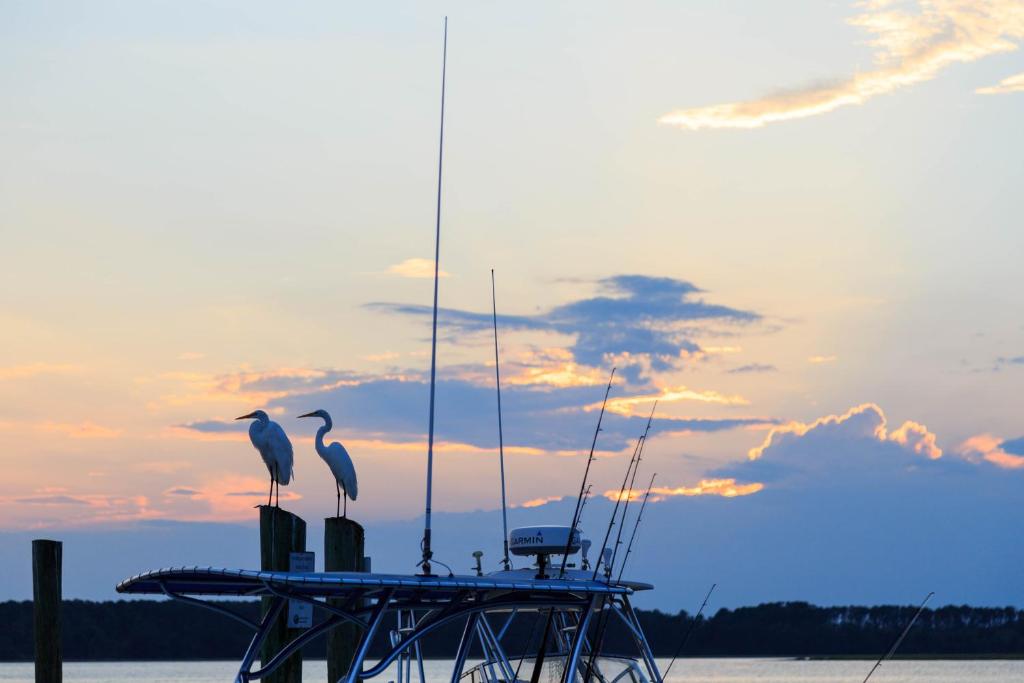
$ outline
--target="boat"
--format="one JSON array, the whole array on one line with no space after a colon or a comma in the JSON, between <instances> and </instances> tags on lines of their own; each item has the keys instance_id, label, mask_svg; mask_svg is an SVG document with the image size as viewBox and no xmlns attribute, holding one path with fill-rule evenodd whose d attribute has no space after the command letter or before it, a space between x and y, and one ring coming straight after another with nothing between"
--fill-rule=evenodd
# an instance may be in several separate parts
<instances>
[{"instance_id":1,"label":"boat","mask_svg":"<svg viewBox=\"0 0 1024 683\"><path fill-rule=\"evenodd\" d=\"M383 675L396 665L395 683L412 683L414 671L419 683L427 683L421 640L448 623L463 623L462 635L452 649L451 683L513 683L558 680L563 683L662 683L662 678L630 599L635 592L654 589L649 583L613 579L583 566L578 568L565 560L581 551L580 531L564 526L541 526L513 529L508 544L513 555L535 557L533 566L478 575L442 576L347 572L282 572L206 567L175 567L146 572L120 582L118 593L160 595L213 611L243 623L255 633L241 659L235 683L245 683L267 677L307 643L344 623L355 624L360 632L349 671L338 683L356 683ZM253 670L260 648L290 600L309 604L325 613L325 619L294 637L268 661ZM503 643L514 621L531 617L546 623L552 637L542 638L537 650L518 657L510 656ZM623 624L633 639L635 655L601 653L601 624L613 619ZM224 596L266 599L261 620L253 621L209 599ZM387 652L374 662L370 645L383 636L388 623ZM484 661L466 669L467 658L474 643L478 643ZM551 562L561 554L562 562Z\"/></svg>"}]
</instances>

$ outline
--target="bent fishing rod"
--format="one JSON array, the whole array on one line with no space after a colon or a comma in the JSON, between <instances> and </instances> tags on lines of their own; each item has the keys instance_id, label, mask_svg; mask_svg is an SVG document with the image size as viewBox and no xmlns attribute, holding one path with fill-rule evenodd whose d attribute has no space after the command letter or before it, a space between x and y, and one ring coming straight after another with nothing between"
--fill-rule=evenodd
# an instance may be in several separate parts
<instances>
[{"instance_id":1,"label":"bent fishing rod","mask_svg":"<svg viewBox=\"0 0 1024 683\"><path fill-rule=\"evenodd\" d=\"M617 494L611 517L608 524L605 535L599 550L599 560L595 565L593 574L590 580L596 580L600 565L600 556L602 556L607 545L613 527L614 527L620 504L625 493L630 478L630 474L637 462L637 456L640 451L643 440L642 434L637 440L631 457L626 470L623 481Z\"/></svg>"},{"instance_id":2,"label":"bent fishing rod","mask_svg":"<svg viewBox=\"0 0 1024 683\"><path fill-rule=\"evenodd\" d=\"M590 683L590 673L593 669L597 654L604 640L604 635L608 628L608 623L610 619L609 610L604 609L598 619L597 628L594 632L594 638L595 646L590 655L587 673L584 683ZM618 571L618 578L615 583L621 583L623 579L623 572L626 568L626 563L633 549L633 542L637 536L637 530L643 517L643 511L647 504L647 500L650 496L650 490L654 483L655 472L651 477L641 505L626 554L623 558L623 565ZM647 432L650 428L650 420L648 417L647 426L638 444L639 448L636 465L633 470L633 479L630 483L630 496L633 496L633 485L636 480L637 470L640 466L640 459L643 455L643 444L647 439ZM604 572L608 582L611 583L611 572L615 562L615 556L613 552L604 566ZM618 527L618 538L615 542L616 549L621 542L623 527L626 526L626 510L623 510L623 520ZM595 566L594 572L595 578L598 572ZM653 408L650 413L652 418L654 414ZM625 501L629 505L629 497Z\"/></svg>"},{"instance_id":3,"label":"bent fishing rod","mask_svg":"<svg viewBox=\"0 0 1024 683\"><path fill-rule=\"evenodd\" d=\"M922 613L929 600L934 596L934 592L929 592L920 605L910 621L890 648L874 665L865 678L863 683L867 683L873 674L881 665L885 661L890 660Z\"/></svg>"},{"instance_id":4,"label":"bent fishing rod","mask_svg":"<svg viewBox=\"0 0 1024 683\"><path fill-rule=\"evenodd\" d=\"M586 465L583 479L581 485L562 558L559 574L559 578L563 577L572 543L579 521L591 465L594 459L594 453L598 436L600 432L608 398L615 374L616 368L612 367L608 383L604 396ZM546 653L546 648L553 622L554 608L548 610L546 623L531 677L530 683L538 683Z\"/></svg>"},{"instance_id":5,"label":"bent fishing rod","mask_svg":"<svg viewBox=\"0 0 1024 683\"><path fill-rule=\"evenodd\" d=\"M629 491L623 506L622 518L617 532L617 536L610 562L605 568L606 574L609 580L613 571L617 554L622 542L622 535L625 525L627 517L629 504L633 496L635 481L642 457L647 441L653 418L657 405L657 401L655 401L644 431L628 491Z\"/></svg>"},{"instance_id":6,"label":"bent fishing rod","mask_svg":"<svg viewBox=\"0 0 1024 683\"><path fill-rule=\"evenodd\" d=\"M663 681L667 679L669 672L688 641L696 626L709 600L712 593L718 584L712 584L701 605L678 647L677 647L669 664L662 676Z\"/></svg>"},{"instance_id":7,"label":"bent fishing rod","mask_svg":"<svg viewBox=\"0 0 1024 683\"><path fill-rule=\"evenodd\" d=\"M607 401L617 368L613 367L611 371L608 384L606 388L588 457L580 490L576 503L568 537L566 543L559 572L559 578L563 577L570 549L579 521L584 494L588 481L590 468L593 461L596 444L605 412Z\"/></svg>"},{"instance_id":8,"label":"bent fishing rod","mask_svg":"<svg viewBox=\"0 0 1024 683\"><path fill-rule=\"evenodd\" d=\"M628 543L626 552L617 578L615 583L620 583L623 575L626 564L632 551L633 544L636 538L639 527L642 520L644 511L653 487L654 481L658 473L654 473L651 478L649 485L645 493L632 534Z\"/></svg>"}]
</instances>

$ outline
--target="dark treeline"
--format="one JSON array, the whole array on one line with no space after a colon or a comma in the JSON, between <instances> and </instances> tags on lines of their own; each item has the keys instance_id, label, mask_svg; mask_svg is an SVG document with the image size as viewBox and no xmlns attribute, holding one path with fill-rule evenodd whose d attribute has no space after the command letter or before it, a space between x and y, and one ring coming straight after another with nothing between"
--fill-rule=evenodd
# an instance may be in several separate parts
<instances>
[{"instance_id":1,"label":"dark treeline","mask_svg":"<svg viewBox=\"0 0 1024 683\"><path fill-rule=\"evenodd\" d=\"M683 655L688 656L877 656L887 649L914 613L914 607L820 607L793 601L719 611L712 617L700 620ZM236 659L244 651L251 633L231 619L172 601L135 601L93 602L70 600L63 606L64 654L68 660L124 660ZM1024 655L1024 609L959 607L925 610L901 648L900 655L972 656L992 655L1003 656ZM32 604L28 602L0 602L0 661L23 661L32 659ZM660 656L670 656L693 619L684 611L672 616L658 611L638 611L653 649ZM534 615L518 616L505 641L510 654L535 648L539 634ZM463 625L454 622L424 642L427 657L451 657ZM613 619L604 639L605 651L633 653L626 630ZM258 614L258 604L253 602L220 603L253 618ZM324 657L324 642L321 637L304 650L308 658ZM387 635L383 631L374 648L376 654L383 652Z\"/></svg>"}]
</instances>

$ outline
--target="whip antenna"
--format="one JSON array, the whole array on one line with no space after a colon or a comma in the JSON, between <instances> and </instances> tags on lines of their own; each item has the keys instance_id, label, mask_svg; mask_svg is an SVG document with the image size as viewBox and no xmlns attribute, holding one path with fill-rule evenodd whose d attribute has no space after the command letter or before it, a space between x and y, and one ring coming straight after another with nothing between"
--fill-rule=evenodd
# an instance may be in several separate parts
<instances>
[{"instance_id":1,"label":"whip antenna","mask_svg":"<svg viewBox=\"0 0 1024 683\"><path fill-rule=\"evenodd\" d=\"M498 421L499 452L503 532L504 568L507 571L511 569L509 554L505 474L503 441L500 371L496 309L495 275L493 267L491 271L492 291L492 314L494 334L495 366L497 397Z\"/></svg>"},{"instance_id":2,"label":"whip antenna","mask_svg":"<svg viewBox=\"0 0 1024 683\"><path fill-rule=\"evenodd\" d=\"M445 98L447 43L447 17L444 18L444 28L442 68L440 125L435 237L434 281L433 296L431 354L428 441L424 535L421 543L422 557L420 564L425 576L430 575L432 554L431 545L431 515L433 454L435 406L438 302L442 184Z\"/></svg>"},{"instance_id":3,"label":"whip antenna","mask_svg":"<svg viewBox=\"0 0 1024 683\"><path fill-rule=\"evenodd\" d=\"M928 601L934 596L934 592L930 592L924 599L914 615L903 631L893 644L889 650L878 660L865 678L863 683L867 683L873 674L881 665L885 661L889 660L895 653L923 611Z\"/></svg>"}]
</instances>

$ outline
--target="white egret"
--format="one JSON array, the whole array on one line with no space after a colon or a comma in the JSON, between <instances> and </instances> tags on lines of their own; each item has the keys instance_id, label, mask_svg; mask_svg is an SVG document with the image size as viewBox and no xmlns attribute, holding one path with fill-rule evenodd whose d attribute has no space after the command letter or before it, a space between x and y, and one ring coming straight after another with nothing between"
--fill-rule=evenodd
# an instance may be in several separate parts
<instances>
[{"instance_id":1,"label":"white egret","mask_svg":"<svg viewBox=\"0 0 1024 683\"><path fill-rule=\"evenodd\" d=\"M316 451L329 467L335 478L338 503L336 516L342 517L347 516L347 501L350 497L355 502L358 493L356 473L352 459L343 445L337 441L325 446L324 437L333 427L332 419L327 411L321 409L299 416L300 418L319 417L324 420L324 424L317 431L315 443ZM343 493L345 501L345 509L343 514L341 509Z\"/></svg>"},{"instance_id":2,"label":"white egret","mask_svg":"<svg viewBox=\"0 0 1024 683\"><path fill-rule=\"evenodd\" d=\"M249 414L238 417L236 420L253 419L249 429L249 436L253 445L259 452L268 469L271 479L268 506L272 503L275 481L277 484L277 504L279 508L279 490L281 484L288 485L293 476L293 450L292 445L282 427L277 423L270 420L265 411L257 410Z\"/></svg>"}]
</instances>

